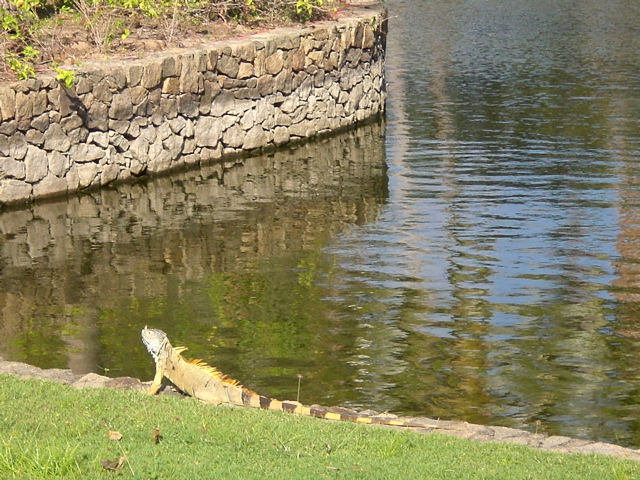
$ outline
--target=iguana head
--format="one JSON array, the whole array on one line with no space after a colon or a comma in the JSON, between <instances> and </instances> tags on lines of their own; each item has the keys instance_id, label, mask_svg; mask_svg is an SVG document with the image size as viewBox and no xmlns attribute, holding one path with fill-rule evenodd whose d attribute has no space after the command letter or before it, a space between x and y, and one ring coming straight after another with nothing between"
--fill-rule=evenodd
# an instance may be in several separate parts
<instances>
[{"instance_id":1,"label":"iguana head","mask_svg":"<svg viewBox=\"0 0 640 480\"><path fill-rule=\"evenodd\" d=\"M152 356L157 363L158 357L160 352L164 345L168 342L168 338L165 332L159 329L150 329L146 327L142 330L142 339L148 351Z\"/></svg>"}]
</instances>

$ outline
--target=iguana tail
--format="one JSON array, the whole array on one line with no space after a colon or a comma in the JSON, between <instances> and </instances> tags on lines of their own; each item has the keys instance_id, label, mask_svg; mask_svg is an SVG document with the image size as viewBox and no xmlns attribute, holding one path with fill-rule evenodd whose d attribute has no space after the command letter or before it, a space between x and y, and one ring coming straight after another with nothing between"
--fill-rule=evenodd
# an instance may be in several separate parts
<instances>
[{"instance_id":1,"label":"iguana tail","mask_svg":"<svg viewBox=\"0 0 640 480\"><path fill-rule=\"evenodd\" d=\"M175 385L188 394L206 403L211 403L215 404L224 403L233 405L277 411L338 421L347 421L357 423L422 428L444 428L435 424L415 422L406 420L364 416L344 408L316 406L309 406L293 401L281 401L258 394L240 385L238 381L232 379L221 373L213 367L200 360L182 360L177 363L181 366L175 370L171 378ZM191 371L188 376L191 382L184 382L177 373ZM183 348L174 349L182 354Z\"/></svg>"},{"instance_id":2,"label":"iguana tail","mask_svg":"<svg viewBox=\"0 0 640 480\"><path fill-rule=\"evenodd\" d=\"M359 415L355 412L342 408L331 408L320 406L307 406L297 402L276 400L260 395L251 395L247 394L243 396L243 402L245 406L255 407L263 409L278 411L338 421L345 421L357 423L419 428L444 428L435 424L417 422L395 418L394 419Z\"/></svg>"},{"instance_id":3,"label":"iguana tail","mask_svg":"<svg viewBox=\"0 0 640 480\"><path fill-rule=\"evenodd\" d=\"M164 331L157 329L149 329L145 327L142 331L143 342L156 362L156 374L149 391L153 395L160 389L162 377L165 376L181 391L205 403L216 404L221 403L290 413L338 421L349 421L355 423L427 428L444 428L435 424L415 422L409 420L393 419L359 415L355 412L341 408L330 408L318 406L307 406L297 402L276 400L256 393L243 387L239 382L228 377L213 367L200 360L187 360L182 355L186 347L172 347Z\"/></svg>"}]
</instances>

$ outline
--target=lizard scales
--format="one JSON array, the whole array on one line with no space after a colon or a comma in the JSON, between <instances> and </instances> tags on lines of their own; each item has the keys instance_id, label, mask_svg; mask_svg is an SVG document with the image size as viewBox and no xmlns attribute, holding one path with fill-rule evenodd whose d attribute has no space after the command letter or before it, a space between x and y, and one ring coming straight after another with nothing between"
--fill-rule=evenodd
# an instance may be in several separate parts
<instances>
[{"instance_id":1,"label":"lizard scales","mask_svg":"<svg viewBox=\"0 0 640 480\"><path fill-rule=\"evenodd\" d=\"M295 401L282 401L263 396L243 387L239 382L228 377L200 360L187 360L182 355L186 347L172 347L164 330L146 328L142 329L142 340L155 362L156 373L148 393L155 395L160 388L163 375L167 378L181 391L203 402L216 405L220 403L278 411L339 421L349 421L357 423L426 428L443 428L437 425L394 419L360 416L355 413L334 412L325 407L315 406L307 406Z\"/></svg>"}]
</instances>

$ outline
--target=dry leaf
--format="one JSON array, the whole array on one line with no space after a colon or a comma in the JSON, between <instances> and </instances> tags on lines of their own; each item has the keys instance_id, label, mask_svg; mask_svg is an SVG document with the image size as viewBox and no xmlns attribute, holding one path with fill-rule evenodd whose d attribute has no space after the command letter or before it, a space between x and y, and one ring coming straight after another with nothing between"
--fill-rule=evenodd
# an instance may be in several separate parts
<instances>
[{"instance_id":1,"label":"dry leaf","mask_svg":"<svg viewBox=\"0 0 640 480\"><path fill-rule=\"evenodd\" d=\"M155 444L157 444L159 443L161 438L159 429L158 428L154 428L153 436L153 440Z\"/></svg>"},{"instance_id":2,"label":"dry leaf","mask_svg":"<svg viewBox=\"0 0 640 480\"><path fill-rule=\"evenodd\" d=\"M122 456L124 457L117 458L113 460L105 459L101 459L101 463L104 469L112 471L122 469L126 460L126 457Z\"/></svg>"},{"instance_id":3,"label":"dry leaf","mask_svg":"<svg viewBox=\"0 0 640 480\"><path fill-rule=\"evenodd\" d=\"M108 430L108 436L110 440L120 440L123 436L120 432Z\"/></svg>"}]
</instances>

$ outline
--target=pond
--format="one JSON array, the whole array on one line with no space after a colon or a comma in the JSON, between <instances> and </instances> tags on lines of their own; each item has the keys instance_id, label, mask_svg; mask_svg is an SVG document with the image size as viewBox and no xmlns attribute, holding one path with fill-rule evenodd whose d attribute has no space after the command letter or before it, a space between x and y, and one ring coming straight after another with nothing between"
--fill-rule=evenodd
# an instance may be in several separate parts
<instances>
[{"instance_id":1,"label":"pond","mask_svg":"<svg viewBox=\"0 0 640 480\"><path fill-rule=\"evenodd\" d=\"M150 378L154 367L139 338L144 325L166 330L175 345L188 345L190 356L204 359L251 389L276 398L295 399L301 374L301 401L506 426L640 447L640 165L640 4L630 1L521 0L503 1L387 0L391 20L387 55L388 119L301 147L57 201L0 213L0 356L41 366Z\"/></svg>"}]
</instances>

